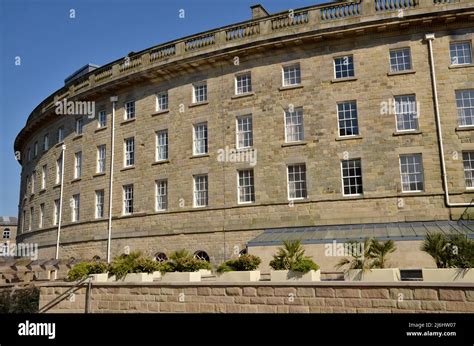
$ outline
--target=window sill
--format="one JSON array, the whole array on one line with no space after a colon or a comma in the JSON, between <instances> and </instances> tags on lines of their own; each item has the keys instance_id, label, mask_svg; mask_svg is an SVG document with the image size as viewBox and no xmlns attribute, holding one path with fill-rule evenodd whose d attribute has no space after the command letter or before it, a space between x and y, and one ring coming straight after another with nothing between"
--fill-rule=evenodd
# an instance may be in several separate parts
<instances>
[{"instance_id":1,"label":"window sill","mask_svg":"<svg viewBox=\"0 0 474 346\"><path fill-rule=\"evenodd\" d=\"M417 196L424 193L424 191L402 191L400 192L399 193L399 197L406 196Z\"/></svg>"},{"instance_id":2,"label":"window sill","mask_svg":"<svg viewBox=\"0 0 474 346\"><path fill-rule=\"evenodd\" d=\"M125 171L135 169L135 165L130 166L126 167L125 167L119 170L122 171L120 172Z\"/></svg>"},{"instance_id":3,"label":"window sill","mask_svg":"<svg viewBox=\"0 0 474 346\"><path fill-rule=\"evenodd\" d=\"M452 69L467 68L474 67L474 64L461 64L459 65L451 65L447 68Z\"/></svg>"},{"instance_id":4,"label":"window sill","mask_svg":"<svg viewBox=\"0 0 474 346\"><path fill-rule=\"evenodd\" d=\"M121 219L130 218L140 216L144 216L147 214L144 212L134 212L130 214L122 214L116 218Z\"/></svg>"},{"instance_id":5,"label":"window sill","mask_svg":"<svg viewBox=\"0 0 474 346\"><path fill-rule=\"evenodd\" d=\"M405 70L403 71L391 71L387 73L387 76L406 75L407 74L414 74L417 72L414 70Z\"/></svg>"},{"instance_id":6,"label":"window sill","mask_svg":"<svg viewBox=\"0 0 474 346\"><path fill-rule=\"evenodd\" d=\"M393 136L397 136L410 135L419 135L423 133L419 130L415 130L417 131L411 131L395 132L394 131Z\"/></svg>"},{"instance_id":7,"label":"window sill","mask_svg":"<svg viewBox=\"0 0 474 346\"><path fill-rule=\"evenodd\" d=\"M209 102L208 101L204 101L202 102L198 102L190 104L188 107L190 108L206 105L208 105Z\"/></svg>"},{"instance_id":8,"label":"window sill","mask_svg":"<svg viewBox=\"0 0 474 346\"><path fill-rule=\"evenodd\" d=\"M152 166L157 165L166 164L170 163L169 159L165 159L167 160L154 161L156 162L151 163Z\"/></svg>"},{"instance_id":9,"label":"window sill","mask_svg":"<svg viewBox=\"0 0 474 346\"><path fill-rule=\"evenodd\" d=\"M309 201L309 197L307 196L308 197L300 198L292 199L288 199L288 202L291 203L304 203L308 201Z\"/></svg>"},{"instance_id":10,"label":"window sill","mask_svg":"<svg viewBox=\"0 0 474 346\"><path fill-rule=\"evenodd\" d=\"M104 127L100 127L95 129L95 133L103 131L107 129L107 126L102 126Z\"/></svg>"},{"instance_id":11,"label":"window sill","mask_svg":"<svg viewBox=\"0 0 474 346\"><path fill-rule=\"evenodd\" d=\"M60 141L62 142L58 142L55 146L55 147L59 147L63 145L64 145L64 141Z\"/></svg>"},{"instance_id":12,"label":"window sill","mask_svg":"<svg viewBox=\"0 0 474 346\"><path fill-rule=\"evenodd\" d=\"M62 185L59 183L55 183L57 184L53 185L53 189L58 188Z\"/></svg>"},{"instance_id":13,"label":"window sill","mask_svg":"<svg viewBox=\"0 0 474 346\"><path fill-rule=\"evenodd\" d=\"M169 113L169 109L165 109L167 110L162 110L152 113L151 116L156 116Z\"/></svg>"},{"instance_id":14,"label":"window sill","mask_svg":"<svg viewBox=\"0 0 474 346\"><path fill-rule=\"evenodd\" d=\"M72 138L73 141L77 140L83 137L83 134L76 134L78 135L74 135L76 136Z\"/></svg>"},{"instance_id":15,"label":"window sill","mask_svg":"<svg viewBox=\"0 0 474 346\"><path fill-rule=\"evenodd\" d=\"M335 138L336 141L353 140L361 139L364 138L360 135L355 135L353 136L349 136L339 137Z\"/></svg>"},{"instance_id":16,"label":"window sill","mask_svg":"<svg viewBox=\"0 0 474 346\"><path fill-rule=\"evenodd\" d=\"M346 195L343 194L342 197L345 199L363 199L364 197L364 195L362 194Z\"/></svg>"},{"instance_id":17,"label":"window sill","mask_svg":"<svg viewBox=\"0 0 474 346\"><path fill-rule=\"evenodd\" d=\"M75 183L76 182L81 181L82 178L76 178L72 180L71 183Z\"/></svg>"},{"instance_id":18,"label":"window sill","mask_svg":"<svg viewBox=\"0 0 474 346\"><path fill-rule=\"evenodd\" d=\"M93 174L93 177L97 177L104 176L107 174L104 172L100 172L102 173L97 173Z\"/></svg>"},{"instance_id":19,"label":"window sill","mask_svg":"<svg viewBox=\"0 0 474 346\"><path fill-rule=\"evenodd\" d=\"M207 153L205 154L197 154L190 157L190 159L193 159L205 157L209 157L209 154Z\"/></svg>"},{"instance_id":20,"label":"window sill","mask_svg":"<svg viewBox=\"0 0 474 346\"><path fill-rule=\"evenodd\" d=\"M455 131L470 131L474 130L474 125L470 125L468 126L460 126L456 127Z\"/></svg>"},{"instance_id":21,"label":"window sill","mask_svg":"<svg viewBox=\"0 0 474 346\"><path fill-rule=\"evenodd\" d=\"M307 145L307 142L305 141L299 141L301 142L297 142L285 143L281 144L281 147L290 147L299 146L303 146Z\"/></svg>"},{"instance_id":22,"label":"window sill","mask_svg":"<svg viewBox=\"0 0 474 346\"><path fill-rule=\"evenodd\" d=\"M344 78L335 78L331 80L331 83L337 83L341 82L356 81L357 79L357 77L346 77Z\"/></svg>"},{"instance_id":23,"label":"window sill","mask_svg":"<svg viewBox=\"0 0 474 346\"><path fill-rule=\"evenodd\" d=\"M253 92L248 92L246 93L234 95L231 96L231 99L237 99L253 96L256 94Z\"/></svg>"},{"instance_id":24,"label":"window sill","mask_svg":"<svg viewBox=\"0 0 474 346\"><path fill-rule=\"evenodd\" d=\"M295 84L297 85L282 86L277 89L280 91L291 90L295 89L299 89L303 88L303 85L301 84Z\"/></svg>"},{"instance_id":25,"label":"window sill","mask_svg":"<svg viewBox=\"0 0 474 346\"><path fill-rule=\"evenodd\" d=\"M125 120L120 123L120 125L124 125L134 122L136 120L135 116L134 118L128 119Z\"/></svg>"}]
</instances>

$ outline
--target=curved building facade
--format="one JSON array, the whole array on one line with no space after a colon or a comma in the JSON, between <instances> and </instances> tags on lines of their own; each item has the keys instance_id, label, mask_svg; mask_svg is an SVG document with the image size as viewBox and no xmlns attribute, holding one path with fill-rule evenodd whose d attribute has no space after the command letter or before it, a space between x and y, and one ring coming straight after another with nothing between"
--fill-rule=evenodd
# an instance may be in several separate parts
<instances>
[{"instance_id":1,"label":"curved building facade","mask_svg":"<svg viewBox=\"0 0 474 346\"><path fill-rule=\"evenodd\" d=\"M67 79L66 84L35 108L14 143L22 166L19 214L18 242L39 243L40 257L111 258L129 249L162 256L184 247L217 263L247 248L267 259L281 239L302 238L314 258L328 271L337 260L324 254L324 244L367 237L397 240L398 249L392 261L405 268L433 265L430 258L417 249L427 230L470 232L469 224L457 222L469 210L474 184L474 74L472 43L474 36L474 5L473 1L423 0L367 0L314 6L270 15L260 6L253 6L251 20L166 43L128 56L101 67L90 66Z\"/></svg>"}]
</instances>

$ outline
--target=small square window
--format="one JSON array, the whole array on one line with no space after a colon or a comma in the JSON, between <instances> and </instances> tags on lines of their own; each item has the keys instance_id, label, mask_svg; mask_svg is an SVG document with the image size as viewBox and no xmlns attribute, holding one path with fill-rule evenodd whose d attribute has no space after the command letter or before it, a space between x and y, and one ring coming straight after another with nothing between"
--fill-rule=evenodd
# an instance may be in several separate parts
<instances>
[{"instance_id":1,"label":"small square window","mask_svg":"<svg viewBox=\"0 0 474 346\"><path fill-rule=\"evenodd\" d=\"M236 95L240 95L252 92L251 74L250 72L242 74L236 75L235 80L236 85L235 86L236 89L235 92Z\"/></svg>"},{"instance_id":2,"label":"small square window","mask_svg":"<svg viewBox=\"0 0 474 346\"><path fill-rule=\"evenodd\" d=\"M450 51L451 65L461 65L472 64L472 51L471 42L454 42L450 44Z\"/></svg>"},{"instance_id":3,"label":"small square window","mask_svg":"<svg viewBox=\"0 0 474 346\"><path fill-rule=\"evenodd\" d=\"M345 56L336 58L334 60L335 77L336 79L353 77L355 76L355 71L354 66L353 57L354 56L350 55L349 56Z\"/></svg>"},{"instance_id":4,"label":"small square window","mask_svg":"<svg viewBox=\"0 0 474 346\"><path fill-rule=\"evenodd\" d=\"M390 50L390 68L391 72L396 72L407 71L412 69L411 63L410 48L404 48L400 49L396 49Z\"/></svg>"},{"instance_id":5,"label":"small square window","mask_svg":"<svg viewBox=\"0 0 474 346\"><path fill-rule=\"evenodd\" d=\"M205 82L199 82L201 83L197 83L193 84L193 103L207 102L207 83Z\"/></svg>"},{"instance_id":6,"label":"small square window","mask_svg":"<svg viewBox=\"0 0 474 346\"><path fill-rule=\"evenodd\" d=\"M158 93L156 99L156 110L159 111L163 111L168 110L168 92L166 91L164 92Z\"/></svg>"},{"instance_id":7,"label":"small square window","mask_svg":"<svg viewBox=\"0 0 474 346\"><path fill-rule=\"evenodd\" d=\"M298 64L293 64L295 65L291 65L283 67L283 81L282 85L285 86L293 86L301 84L301 76L300 65Z\"/></svg>"}]
</instances>

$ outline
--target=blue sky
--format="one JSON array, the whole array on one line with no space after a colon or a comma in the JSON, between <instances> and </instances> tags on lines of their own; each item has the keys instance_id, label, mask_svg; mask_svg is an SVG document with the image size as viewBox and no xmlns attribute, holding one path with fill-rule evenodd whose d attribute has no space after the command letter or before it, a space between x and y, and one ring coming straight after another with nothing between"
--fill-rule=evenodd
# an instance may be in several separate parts
<instances>
[{"instance_id":1,"label":"blue sky","mask_svg":"<svg viewBox=\"0 0 474 346\"><path fill-rule=\"evenodd\" d=\"M17 209L19 193L20 166L14 158L13 143L31 111L44 99L62 86L65 78L80 67L88 63L102 65L127 55L131 51L139 51L157 44L222 26L250 19L251 15L250 5L260 3L271 13L308 6L329 1L313 0L41 0L0 0L0 204L0 215L17 216ZM179 9L185 9L185 19L179 18ZM21 59L21 66L15 66L15 59L18 55ZM75 19L70 18L70 9L75 9Z\"/></svg>"}]
</instances>

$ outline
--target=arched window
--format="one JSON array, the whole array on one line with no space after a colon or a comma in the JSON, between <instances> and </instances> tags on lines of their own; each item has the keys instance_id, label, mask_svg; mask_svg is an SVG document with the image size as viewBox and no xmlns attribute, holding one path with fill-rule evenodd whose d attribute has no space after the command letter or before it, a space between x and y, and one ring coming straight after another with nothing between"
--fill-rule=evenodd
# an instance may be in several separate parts
<instances>
[{"instance_id":1,"label":"arched window","mask_svg":"<svg viewBox=\"0 0 474 346\"><path fill-rule=\"evenodd\" d=\"M209 256L205 251L199 250L194 253L194 258L207 261L208 262L210 262L210 260Z\"/></svg>"},{"instance_id":2,"label":"arched window","mask_svg":"<svg viewBox=\"0 0 474 346\"><path fill-rule=\"evenodd\" d=\"M5 228L3 231L3 239L9 239L11 234L10 230L9 228Z\"/></svg>"},{"instance_id":3,"label":"arched window","mask_svg":"<svg viewBox=\"0 0 474 346\"><path fill-rule=\"evenodd\" d=\"M159 253L156 253L154 257L155 257L155 260L161 263L168 261L168 258L166 254L162 252L157 252Z\"/></svg>"}]
</instances>

